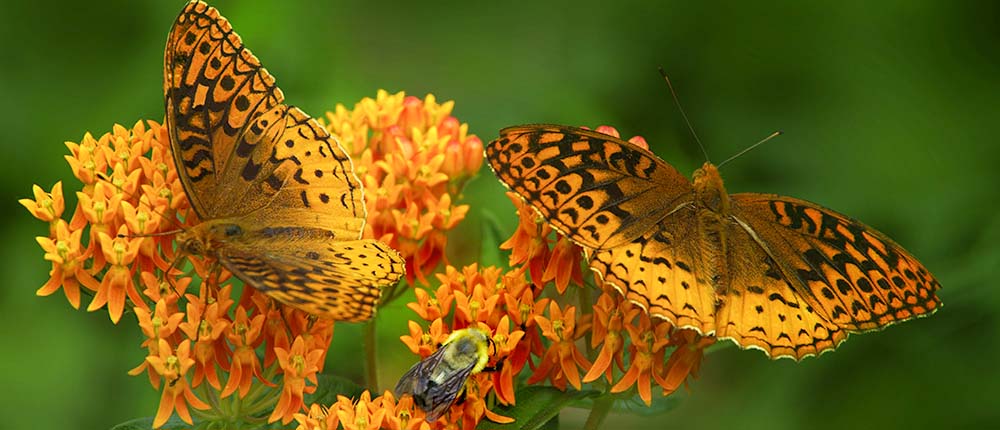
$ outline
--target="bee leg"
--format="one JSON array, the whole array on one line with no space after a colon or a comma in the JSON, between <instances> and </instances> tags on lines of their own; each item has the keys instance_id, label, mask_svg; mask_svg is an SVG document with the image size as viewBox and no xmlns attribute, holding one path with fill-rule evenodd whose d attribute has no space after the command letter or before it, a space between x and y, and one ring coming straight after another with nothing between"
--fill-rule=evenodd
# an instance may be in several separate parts
<instances>
[{"instance_id":1,"label":"bee leg","mask_svg":"<svg viewBox=\"0 0 1000 430\"><path fill-rule=\"evenodd\" d=\"M454 400L453 405L460 405L464 403L466 399L467 389L467 385L461 389L461 390L456 397L455 402Z\"/></svg>"},{"instance_id":2,"label":"bee leg","mask_svg":"<svg viewBox=\"0 0 1000 430\"><path fill-rule=\"evenodd\" d=\"M482 369L482 372L494 372L502 370L504 361L503 359L502 359L498 361L498 362L491 366L487 366Z\"/></svg>"}]
</instances>

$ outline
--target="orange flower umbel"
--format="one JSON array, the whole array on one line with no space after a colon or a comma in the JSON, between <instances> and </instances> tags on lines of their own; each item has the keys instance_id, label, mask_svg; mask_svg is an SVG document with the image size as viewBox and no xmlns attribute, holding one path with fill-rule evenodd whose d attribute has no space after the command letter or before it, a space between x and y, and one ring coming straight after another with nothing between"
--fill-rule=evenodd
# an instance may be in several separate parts
<instances>
[{"instance_id":1,"label":"orange flower umbel","mask_svg":"<svg viewBox=\"0 0 1000 430\"><path fill-rule=\"evenodd\" d=\"M47 224L46 235L36 239L52 265L48 280L35 294L46 297L61 289L74 309L89 296L88 311L106 310L115 324L132 311L146 338L141 343L149 355L130 374L147 374L153 388L163 391L154 427L163 425L173 412L191 424L193 416L205 422L288 423L300 413L315 415L303 396L313 391L333 333L333 325L276 302L250 288L242 288L226 270L211 262L191 255L180 259L174 234L198 223L176 173L166 128L156 121L141 121L128 128L119 125L97 138L87 133L79 143L68 142L66 160L79 185L59 182L48 191L35 185L31 197L19 201L33 216ZM463 186L479 169L483 161L482 142L451 114L453 102L439 103L429 94L424 100L380 91L376 99L366 98L349 111L342 106L328 114L328 127L352 153L355 168L367 187L368 224L364 237L378 237L401 251L406 257L409 275L424 279L442 261L447 232L463 219L469 207L455 203ZM66 214L64 191L77 196L77 206ZM399 292L383 293L390 299Z\"/></svg>"},{"instance_id":2,"label":"orange flower umbel","mask_svg":"<svg viewBox=\"0 0 1000 430\"><path fill-rule=\"evenodd\" d=\"M400 92L395 94L379 91L375 99L365 98L350 111L341 105L326 115L328 131L337 136L354 159L359 176L365 184L369 217L366 228L371 234L399 251L407 262L407 279L412 282L415 278L425 282L427 276L441 262L447 240L446 233L464 218L469 208L454 202L467 181L479 171L483 161L483 144L479 138L468 133L468 126L450 115L455 102L437 103L433 95L429 95L423 100Z\"/></svg>"}]
</instances>

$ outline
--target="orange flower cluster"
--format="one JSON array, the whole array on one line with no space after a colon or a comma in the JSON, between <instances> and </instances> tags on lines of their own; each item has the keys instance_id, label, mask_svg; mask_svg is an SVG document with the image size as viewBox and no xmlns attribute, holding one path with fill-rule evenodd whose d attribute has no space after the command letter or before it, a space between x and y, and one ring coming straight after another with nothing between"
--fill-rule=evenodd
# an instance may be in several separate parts
<instances>
[{"instance_id":1,"label":"orange flower cluster","mask_svg":"<svg viewBox=\"0 0 1000 430\"><path fill-rule=\"evenodd\" d=\"M357 172L366 187L369 221L366 227L370 236L381 240L400 252L406 260L408 282L415 278L425 283L427 275L442 261L447 240L446 233L464 219L469 206L454 203L467 181L479 171L483 161L483 143L477 136L468 134L468 125L461 123L451 114L455 102L438 104L432 94L423 100L400 92L392 95L380 89L375 99L366 98L356 104L352 111L339 104L334 111L326 114L328 131L337 136L355 161Z\"/></svg>"},{"instance_id":2,"label":"orange flower cluster","mask_svg":"<svg viewBox=\"0 0 1000 430\"><path fill-rule=\"evenodd\" d=\"M602 293L593 301L585 288L566 291L571 283L583 288L582 249L563 237L557 237L545 220L513 193L507 193L519 215L519 227L500 248L510 250L511 271L474 265L459 269L449 266L437 276L440 286L430 290L415 288L416 300L407 306L427 323L427 328L410 320L408 334L400 338L420 359L432 355L453 331L475 326L491 334L495 349L491 349L490 365L501 364L498 371L469 376L464 401L452 406L448 418L429 423L424 420L425 413L415 406L408 395L398 400L389 392L373 399L367 391L358 402L344 397L328 408L312 405L308 414L296 415L300 430L316 430L389 428L394 429L475 428L483 418L503 424L512 420L487 409L490 397L504 405L515 405L517 375L528 368L527 385L547 382L560 389L582 389L584 383L594 383L615 394L635 389L642 401L651 405L654 382L666 396L680 387L700 366L705 348L716 341L689 330L677 330L669 322L652 318L640 308L627 301L614 288L602 286ZM602 127L597 131L618 136L614 128ZM648 149L641 136L629 140ZM542 290L555 283L557 295ZM568 304L575 295L576 305Z\"/></svg>"},{"instance_id":3,"label":"orange flower cluster","mask_svg":"<svg viewBox=\"0 0 1000 430\"><path fill-rule=\"evenodd\" d=\"M489 267L481 270L474 264L460 270L447 265L445 272L436 275L441 284L436 290L415 289L417 300L407 306L430 324L427 332L417 322L409 321L409 335L401 336L401 340L416 354L424 359L435 352L453 331L475 326L492 335L490 367L500 364L498 372L484 372L470 376L466 382L464 401L452 407L450 417L430 423L425 420L425 412L415 407L410 395L397 400L388 391L372 400L367 390L359 401L342 397L327 409L314 404L308 414L296 415L300 430L334 430L338 428L351 429L381 428L392 429L422 429L443 428L456 425L464 429L472 429L484 418L503 423L512 420L488 410L486 400L492 392L498 401L505 404L514 404L514 378L525 366L529 353L525 349L532 343L521 341L525 333L520 327L534 327L535 323L523 325L518 296L532 302L535 293L520 274L502 274L500 269Z\"/></svg>"},{"instance_id":4,"label":"orange flower cluster","mask_svg":"<svg viewBox=\"0 0 1000 430\"><path fill-rule=\"evenodd\" d=\"M167 130L157 122L138 122L130 129L118 125L98 139L88 134L79 143L68 142L67 161L83 186L76 194L78 204L69 223L61 218L65 205L61 182L47 193L35 185L33 198L20 201L37 218L50 223L49 236L37 238L52 266L49 281L36 292L43 297L62 289L73 308L79 308L81 291L93 296L87 310L107 309L113 323L119 323L127 308L133 310L146 339L142 344L149 354L130 374L147 373L152 386L163 391L153 426L163 425L173 412L189 423L193 407L206 419L226 419L236 416L258 416L274 407L268 420L288 422L303 406L303 395L315 390L316 379L332 335L333 322L315 320L303 313L279 304L250 288L244 289L238 300L232 299L228 272L212 273L205 261L189 255L194 274L180 274L173 264L178 257L171 234L196 223L175 170L170 153ZM280 391L271 380L282 377ZM265 353L262 360L256 350L263 345ZM194 278L206 280L192 286Z\"/></svg>"},{"instance_id":5,"label":"orange flower cluster","mask_svg":"<svg viewBox=\"0 0 1000 430\"><path fill-rule=\"evenodd\" d=\"M333 333L333 322L320 320L276 302L251 288L233 289L228 272L196 256L184 256L190 265L181 264L173 234L197 223L176 172L165 127L151 120L126 128L118 125L98 139L87 133L80 143L68 142L67 162L82 186L76 193L78 203L68 223L63 217L65 206L62 182L47 191L35 185L32 198L19 201L33 216L49 224L48 235L37 239L52 265L49 279L36 293L44 297L61 289L72 306L78 309L82 295L92 297L88 311L106 308L114 324L129 310L133 310L147 339L142 344L149 354L130 374L147 373L152 386L163 393L153 426L160 426L174 413L191 424L193 412L207 422L290 422L304 407L304 395L314 392ZM446 232L463 219L468 207L452 204L453 197L482 164L482 141L467 133L467 126L450 115L453 103L436 104L432 95L423 100L380 92L376 99L365 99L351 112L340 106L328 116L331 129L354 154L355 168L368 187L368 227L364 236L383 238L406 255L409 273L422 277L441 262Z\"/></svg>"}]
</instances>

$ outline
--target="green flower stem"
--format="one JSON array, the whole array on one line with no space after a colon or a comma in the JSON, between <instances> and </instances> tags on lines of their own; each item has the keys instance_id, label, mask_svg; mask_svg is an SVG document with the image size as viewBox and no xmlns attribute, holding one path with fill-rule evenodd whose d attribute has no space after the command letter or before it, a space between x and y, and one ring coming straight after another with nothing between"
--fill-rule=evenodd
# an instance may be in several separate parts
<instances>
[{"instance_id":1,"label":"green flower stem","mask_svg":"<svg viewBox=\"0 0 1000 430\"><path fill-rule=\"evenodd\" d=\"M373 392L377 392L379 388L378 376L377 371L378 367L377 362L377 347L376 343L377 333L377 327L376 323L377 319L374 318L363 324L362 335L362 339L364 358L364 385Z\"/></svg>"},{"instance_id":2,"label":"green flower stem","mask_svg":"<svg viewBox=\"0 0 1000 430\"><path fill-rule=\"evenodd\" d=\"M615 398L607 393L596 398L593 403L593 406L583 427L584 430L595 430L599 428L607 416L611 409Z\"/></svg>"}]
</instances>

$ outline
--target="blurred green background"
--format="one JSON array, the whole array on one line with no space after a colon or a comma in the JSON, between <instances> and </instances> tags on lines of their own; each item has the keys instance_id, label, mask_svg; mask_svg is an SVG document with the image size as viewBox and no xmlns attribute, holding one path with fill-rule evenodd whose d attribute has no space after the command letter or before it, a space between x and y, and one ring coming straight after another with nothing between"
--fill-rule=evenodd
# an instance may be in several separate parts
<instances>
[{"instance_id":1,"label":"blurred green background","mask_svg":"<svg viewBox=\"0 0 1000 430\"><path fill-rule=\"evenodd\" d=\"M1000 290L994 274L1000 266L1000 152L996 136L1000 115L999 2L889 2L736 4L681 2L592 1L542 5L463 2L216 2L217 6L278 81L288 100L316 116L340 103L349 105L381 88L458 102L454 114L487 142L504 126L535 122L616 126L625 136L644 135L656 153L686 173L704 162L655 68L662 65L670 74L683 104L713 161L718 162L779 128L786 134L724 167L729 192L774 192L807 199L843 212L880 229L908 248L939 278L944 306L936 315L863 336L854 336L834 353L800 363L768 361L761 353L728 348L711 353L676 409L663 417L611 416L607 427L706 428L978 428L995 426L999 420ZM30 196L32 182L48 189L61 178L69 191L77 187L63 159L65 140L79 141L86 130L99 136L115 124L162 118L162 52L169 27L184 2L107 0L99 2L7 2L0 32L0 142L8 162L0 172L5 246L0 249L0 382L0 427L104 429L133 417L153 415L158 396L145 380L124 373L142 361L141 335L129 316L116 328L104 312L73 311L62 296L34 297L50 270L33 238L46 233L46 225L31 218L15 200ZM473 212L453 241L476 247L484 214L497 214L507 235L515 225L511 207L488 169L465 192ZM357 347L357 327L338 326L327 369L355 372L358 364L338 352ZM385 350L396 350L404 326L399 316L382 324ZM383 368L383 385L390 385L411 359ZM563 413L563 428L581 425L579 412Z\"/></svg>"}]
</instances>

